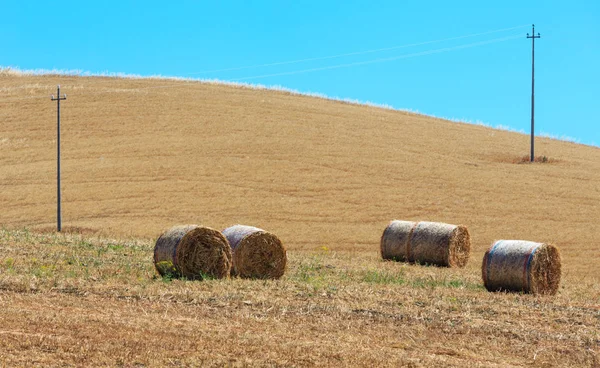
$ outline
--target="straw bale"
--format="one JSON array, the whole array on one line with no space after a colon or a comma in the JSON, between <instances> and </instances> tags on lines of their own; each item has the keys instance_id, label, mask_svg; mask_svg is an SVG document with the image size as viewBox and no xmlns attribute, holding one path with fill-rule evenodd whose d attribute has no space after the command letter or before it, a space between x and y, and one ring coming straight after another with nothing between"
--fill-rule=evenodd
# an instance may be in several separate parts
<instances>
[{"instance_id":1,"label":"straw bale","mask_svg":"<svg viewBox=\"0 0 600 368\"><path fill-rule=\"evenodd\" d=\"M206 227L195 225L180 225L166 231L157 239L154 251L154 264L160 275L171 275L175 277L185 277L189 279L218 278L229 277L232 260L231 250L226 238L219 231Z\"/></svg>"},{"instance_id":2,"label":"straw bale","mask_svg":"<svg viewBox=\"0 0 600 368\"><path fill-rule=\"evenodd\" d=\"M467 228L461 225L454 225L436 222L412 222L395 220L390 223L382 236L380 247L382 258L408 262L423 263L449 267L464 267L469 259L470 251L470 235Z\"/></svg>"},{"instance_id":3,"label":"straw bale","mask_svg":"<svg viewBox=\"0 0 600 368\"><path fill-rule=\"evenodd\" d=\"M380 248L382 259L408 262L409 246L409 242L416 223L410 221L392 220L386 228L381 238Z\"/></svg>"},{"instance_id":4,"label":"straw bale","mask_svg":"<svg viewBox=\"0 0 600 368\"><path fill-rule=\"evenodd\" d=\"M278 237L273 234L261 229L255 227L243 225L234 225L224 230L223 233L231 246L233 255L233 259L232 274L244 278L277 279L281 277L285 272L287 260L286 249Z\"/></svg>"},{"instance_id":5,"label":"straw bale","mask_svg":"<svg viewBox=\"0 0 600 368\"><path fill-rule=\"evenodd\" d=\"M559 287L561 275L561 259L559 250L555 245L521 240L500 240L493 243L491 247L485 253L482 264L482 278L487 291L513 291L536 294L555 295Z\"/></svg>"},{"instance_id":6,"label":"straw bale","mask_svg":"<svg viewBox=\"0 0 600 368\"><path fill-rule=\"evenodd\" d=\"M461 225L454 225L436 222L419 222L416 226L412 234L410 241L410 260L419 263L426 263L440 266L455 267L464 267L468 260L470 253L470 235L467 228Z\"/></svg>"}]
</instances>

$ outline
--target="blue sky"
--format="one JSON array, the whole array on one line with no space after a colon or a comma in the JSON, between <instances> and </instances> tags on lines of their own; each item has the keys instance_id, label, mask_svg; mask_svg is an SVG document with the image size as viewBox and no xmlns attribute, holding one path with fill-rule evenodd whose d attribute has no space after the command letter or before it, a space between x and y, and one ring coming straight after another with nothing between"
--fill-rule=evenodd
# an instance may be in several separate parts
<instances>
[{"instance_id":1,"label":"blue sky","mask_svg":"<svg viewBox=\"0 0 600 368\"><path fill-rule=\"evenodd\" d=\"M531 62L531 41L525 38L533 22L543 38L536 41L536 132L573 138L582 143L600 146L600 1L590 0L556 1L351 1L123 1L17 1L3 0L0 16L0 65L29 69L76 69L92 72L115 72L228 80L269 85L278 85L305 92L317 92L332 96L380 103L442 117L484 122L493 126L503 126L528 133L530 128ZM515 29L469 37L458 38L507 28ZM265 66L269 64L306 59L314 60ZM456 39L423 44L450 38ZM354 54L332 58L324 57ZM393 48L413 44L421 45Z\"/></svg>"}]
</instances>

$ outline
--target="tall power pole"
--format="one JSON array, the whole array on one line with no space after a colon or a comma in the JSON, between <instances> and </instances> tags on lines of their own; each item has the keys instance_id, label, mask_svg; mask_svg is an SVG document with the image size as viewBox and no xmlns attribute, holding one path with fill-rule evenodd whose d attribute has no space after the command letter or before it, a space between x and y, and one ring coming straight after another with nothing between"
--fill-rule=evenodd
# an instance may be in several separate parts
<instances>
[{"instance_id":1,"label":"tall power pole","mask_svg":"<svg viewBox=\"0 0 600 368\"><path fill-rule=\"evenodd\" d=\"M532 38L532 81L531 104L531 143L530 162L534 162L534 61L535 39L542 36L538 33L536 36L535 31L535 26L533 23L532 28L532 33L531 37L527 32L527 38Z\"/></svg>"},{"instance_id":2,"label":"tall power pole","mask_svg":"<svg viewBox=\"0 0 600 368\"><path fill-rule=\"evenodd\" d=\"M62 97L60 94L60 84L57 87L57 95L56 99L52 94L51 99L53 101L57 101L57 231L60 232L61 230L61 186L60 161L60 100L66 100L66 93Z\"/></svg>"}]
</instances>

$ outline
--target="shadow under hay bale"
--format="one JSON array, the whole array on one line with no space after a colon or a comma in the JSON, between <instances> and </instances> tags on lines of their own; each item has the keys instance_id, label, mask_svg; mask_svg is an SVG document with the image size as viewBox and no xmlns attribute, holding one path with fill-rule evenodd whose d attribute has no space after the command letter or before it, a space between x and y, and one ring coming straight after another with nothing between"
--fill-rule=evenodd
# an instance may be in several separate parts
<instances>
[{"instance_id":1,"label":"shadow under hay bale","mask_svg":"<svg viewBox=\"0 0 600 368\"><path fill-rule=\"evenodd\" d=\"M219 231L206 227L195 225L183 225L174 227L166 231L157 239L154 251L154 266L161 276L170 275L174 277L183 277L194 280L200 280L206 277L215 278L222 278L229 277L231 268L232 258L231 250L226 238Z\"/></svg>"},{"instance_id":2,"label":"shadow under hay bale","mask_svg":"<svg viewBox=\"0 0 600 368\"><path fill-rule=\"evenodd\" d=\"M232 248L233 260L232 275L239 276L243 278L274 279L280 278L285 272L287 260L286 249L280 240L274 235L264 230L255 227L242 225L234 225L224 230L223 234L227 239Z\"/></svg>"},{"instance_id":3,"label":"shadow under hay bale","mask_svg":"<svg viewBox=\"0 0 600 368\"><path fill-rule=\"evenodd\" d=\"M561 275L561 259L559 250L555 245L519 240L498 240L485 253L482 264L482 276L484 285L488 291L513 291L546 295L555 295L559 287Z\"/></svg>"},{"instance_id":4,"label":"shadow under hay bale","mask_svg":"<svg viewBox=\"0 0 600 368\"><path fill-rule=\"evenodd\" d=\"M416 222L393 220L386 228L381 238L380 247L382 258L392 260L415 263L424 263L448 267L464 267L469 260L471 244L468 229L464 226L433 222Z\"/></svg>"}]
</instances>

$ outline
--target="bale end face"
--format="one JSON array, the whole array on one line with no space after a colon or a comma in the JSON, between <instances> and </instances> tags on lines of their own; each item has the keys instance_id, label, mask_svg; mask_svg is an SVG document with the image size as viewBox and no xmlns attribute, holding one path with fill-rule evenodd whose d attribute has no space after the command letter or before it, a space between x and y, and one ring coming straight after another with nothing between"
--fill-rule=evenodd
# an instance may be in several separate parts
<instances>
[{"instance_id":1,"label":"bale end face","mask_svg":"<svg viewBox=\"0 0 600 368\"><path fill-rule=\"evenodd\" d=\"M176 257L177 265L182 275L190 279L221 278L229 277L232 263L232 255L230 246L224 235L220 231L205 227L199 227L188 232L181 240L178 247Z\"/></svg>"},{"instance_id":2,"label":"bale end face","mask_svg":"<svg viewBox=\"0 0 600 368\"><path fill-rule=\"evenodd\" d=\"M157 271L161 276L182 277L195 280L200 280L206 278L220 278L229 276L231 265L231 250L226 238L219 231L196 225L185 225L183 226L176 226L163 233L157 240L154 251L154 264Z\"/></svg>"},{"instance_id":3,"label":"bale end face","mask_svg":"<svg viewBox=\"0 0 600 368\"><path fill-rule=\"evenodd\" d=\"M532 258L530 273L531 292L535 294L548 295L555 295L557 292L559 287L561 276L561 258L559 249L555 246L551 244L545 244L536 251Z\"/></svg>"},{"instance_id":4,"label":"bale end face","mask_svg":"<svg viewBox=\"0 0 600 368\"><path fill-rule=\"evenodd\" d=\"M274 235L265 231L257 231L244 237L239 243L234 251L233 260L233 274L243 278L268 279L278 279L284 275L286 269L287 259L286 250L281 241Z\"/></svg>"},{"instance_id":5,"label":"bale end face","mask_svg":"<svg viewBox=\"0 0 600 368\"><path fill-rule=\"evenodd\" d=\"M449 241L448 262L448 266L461 268L465 266L468 262L471 250L471 243L470 234L466 226L460 225L453 230Z\"/></svg>"}]
</instances>

